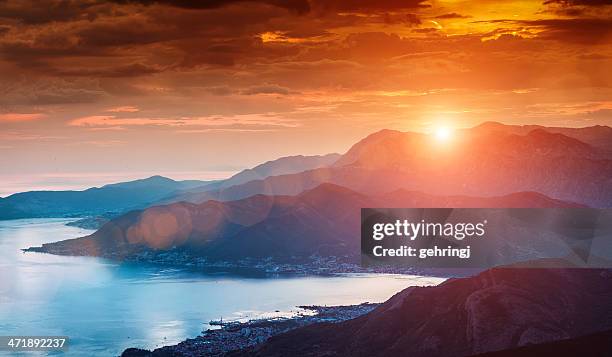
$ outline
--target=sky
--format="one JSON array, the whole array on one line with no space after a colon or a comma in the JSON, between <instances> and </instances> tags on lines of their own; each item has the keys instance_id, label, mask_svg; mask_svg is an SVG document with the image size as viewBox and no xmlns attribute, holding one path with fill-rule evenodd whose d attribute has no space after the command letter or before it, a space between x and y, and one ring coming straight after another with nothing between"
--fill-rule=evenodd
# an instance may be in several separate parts
<instances>
[{"instance_id":1,"label":"sky","mask_svg":"<svg viewBox=\"0 0 612 357\"><path fill-rule=\"evenodd\" d=\"M472 1L376 0L174 0L0 0L0 196L32 188L79 188L157 174L178 178L214 179L283 155L343 153L357 140L382 128L430 132L436 126L467 127L486 121L557 126L612 125L612 6L609 0Z\"/></svg>"}]
</instances>

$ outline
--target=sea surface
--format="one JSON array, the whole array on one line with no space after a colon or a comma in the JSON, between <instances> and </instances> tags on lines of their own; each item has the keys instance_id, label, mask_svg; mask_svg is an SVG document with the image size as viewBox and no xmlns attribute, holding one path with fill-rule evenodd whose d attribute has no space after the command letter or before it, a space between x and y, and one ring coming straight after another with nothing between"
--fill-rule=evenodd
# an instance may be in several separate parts
<instances>
[{"instance_id":1,"label":"sea surface","mask_svg":"<svg viewBox=\"0 0 612 357\"><path fill-rule=\"evenodd\" d=\"M29 335L62 335L71 337L69 352L53 354L71 356L117 356L127 347L153 348L175 343L197 336L202 330L210 327L207 323L212 320L228 320L290 315L297 313L299 305L342 305L366 302L381 302L408 286L439 284L443 278L397 275L375 275L353 274L330 277L244 275L233 273L205 273L200 271L139 264L122 264L98 258L56 256L39 253L23 253L21 249L49 242L79 237L91 233L91 231L65 225L69 219L28 219L24 220L0 221L0 336ZM10 355L0 351L0 356ZM38 355L30 352L22 355Z\"/></svg>"}]
</instances>

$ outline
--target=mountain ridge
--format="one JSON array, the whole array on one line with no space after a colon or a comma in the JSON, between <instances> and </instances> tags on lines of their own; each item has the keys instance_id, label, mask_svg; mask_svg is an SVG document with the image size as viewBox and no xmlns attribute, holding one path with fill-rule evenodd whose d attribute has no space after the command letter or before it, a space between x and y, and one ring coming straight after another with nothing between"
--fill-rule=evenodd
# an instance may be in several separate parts
<instances>
[{"instance_id":1,"label":"mountain ridge","mask_svg":"<svg viewBox=\"0 0 612 357\"><path fill-rule=\"evenodd\" d=\"M521 191L535 191L557 199L582 203L594 207L612 207L612 155L578 140L559 133L550 133L539 129L523 135L508 133L499 134L471 132L458 133L457 137L447 143L440 143L431 135L385 130L372 134L355 144L333 166L291 174L274 176L229 187L225 189L198 193L188 199L193 202L202 202L208 199L235 200L259 193L279 195L294 195L325 182L329 182L368 194L400 188L440 195L499 196Z\"/></svg>"},{"instance_id":2,"label":"mountain ridge","mask_svg":"<svg viewBox=\"0 0 612 357\"><path fill-rule=\"evenodd\" d=\"M178 195L174 197L170 197L159 203L164 203L183 200L190 201L190 196L203 192L214 190L222 190L232 186L240 185L252 181L264 179L271 176L275 176L296 173L328 166L334 163L341 155L334 153L323 155L297 155L282 157L272 160L267 161L252 168L246 169L241 171L227 179L213 183L193 188L187 191L182 192Z\"/></svg>"}]
</instances>

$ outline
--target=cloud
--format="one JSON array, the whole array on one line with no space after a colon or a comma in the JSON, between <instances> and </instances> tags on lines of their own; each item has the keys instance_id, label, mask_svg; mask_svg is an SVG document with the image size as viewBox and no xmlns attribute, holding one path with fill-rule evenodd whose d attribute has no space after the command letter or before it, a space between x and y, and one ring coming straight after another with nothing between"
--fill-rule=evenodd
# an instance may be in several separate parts
<instances>
[{"instance_id":1,"label":"cloud","mask_svg":"<svg viewBox=\"0 0 612 357\"><path fill-rule=\"evenodd\" d=\"M529 27L536 30L536 37L539 39L554 40L562 42L567 42L583 44L589 44L608 43L612 42L612 18L572 18L566 19L559 18L555 19L519 20L504 19L481 21L476 21L473 23L508 24L514 24ZM508 32L508 29L499 28L494 31L500 33Z\"/></svg>"},{"instance_id":2,"label":"cloud","mask_svg":"<svg viewBox=\"0 0 612 357\"><path fill-rule=\"evenodd\" d=\"M551 4L558 4L566 6L574 6L578 5L593 6L603 6L612 5L610 1L611 0L548 0L544 1L545 6L546 5Z\"/></svg>"},{"instance_id":3,"label":"cloud","mask_svg":"<svg viewBox=\"0 0 612 357\"><path fill-rule=\"evenodd\" d=\"M227 128L213 128L201 129L181 130L177 130L176 133L183 134L193 134L214 133L233 132L254 133L258 133L275 132L279 129L259 128L252 129L240 127L229 127Z\"/></svg>"},{"instance_id":4,"label":"cloud","mask_svg":"<svg viewBox=\"0 0 612 357\"><path fill-rule=\"evenodd\" d=\"M182 124L181 120L158 118L141 118L137 117L131 118L119 118L113 115L94 115L92 116L87 116L74 119L69 122L69 126L96 127L114 127L131 126L154 125L162 125L169 126Z\"/></svg>"},{"instance_id":5,"label":"cloud","mask_svg":"<svg viewBox=\"0 0 612 357\"><path fill-rule=\"evenodd\" d=\"M456 13L444 13L446 14L439 15L434 17L434 18L439 19L454 19L469 18L472 16L463 15Z\"/></svg>"},{"instance_id":6,"label":"cloud","mask_svg":"<svg viewBox=\"0 0 612 357\"><path fill-rule=\"evenodd\" d=\"M45 135L39 134L20 131L2 131L0 134L0 139L8 141L31 141L52 140L65 139L65 137L61 136Z\"/></svg>"},{"instance_id":7,"label":"cloud","mask_svg":"<svg viewBox=\"0 0 612 357\"><path fill-rule=\"evenodd\" d=\"M139 110L139 108L135 106L118 106L120 107L115 107L107 109L106 112L121 113L129 113L138 112Z\"/></svg>"},{"instance_id":8,"label":"cloud","mask_svg":"<svg viewBox=\"0 0 612 357\"><path fill-rule=\"evenodd\" d=\"M316 10L337 11L387 11L411 9L425 8L430 7L427 0L311 0L311 7Z\"/></svg>"},{"instance_id":9,"label":"cloud","mask_svg":"<svg viewBox=\"0 0 612 357\"><path fill-rule=\"evenodd\" d=\"M284 113L305 123L313 117L353 118L364 114L360 111L385 111L383 100L372 103L359 96L334 96L338 92L427 93L462 88L468 90L511 90L530 87L562 89L612 85L611 78L606 71L610 51L601 45L585 50L584 46L608 44L611 24L605 15L571 18L548 12L542 16L543 3L509 2L503 5L482 1L462 3L408 0L260 0L171 1L167 0L41 0L50 7L48 19L29 1L0 1L0 27L5 29L0 36L0 104L12 111L34 112L50 110L39 106L57 106L63 120L89 130L115 130L149 126L202 130L214 116L229 117L251 113L274 112L278 120ZM110 110L123 103L145 108L145 112ZM564 3L601 9L593 2L569 1ZM517 14L507 19L488 21L496 14ZM546 3L547 7L563 7L556 1ZM325 108L324 114L315 113L316 108ZM470 17L476 21L452 21ZM64 13L54 12L62 6L66 7ZM435 29L431 21L441 22Z\"/></svg>"},{"instance_id":10,"label":"cloud","mask_svg":"<svg viewBox=\"0 0 612 357\"><path fill-rule=\"evenodd\" d=\"M156 66L152 66L141 63L134 63L132 64L122 65L114 67L98 68L94 69L90 68L70 69L60 70L56 71L58 75L67 76L97 77L135 77L157 73L162 72L163 68Z\"/></svg>"},{"instance_id":11,"label":"cloud","mask_svg":"<svg viewBox=\"0 0 612 357\"><path fill-rule=\"evenodd\" d=\"M252 2L263 3L287 9L299 13L307 13L310 9L310 3L306 0L203 0L205 1L199 0L113 0L113 2L120 4L139 4L147 6L154 5L164 5L187 9L213 9L237 3L243 3Z\"/></svg>"},{"instance_id":12,"label":"cloud","mask_svg":"<svg viewBox=\"0 0 612 357\"><path fill-rule=\"evenodd\" d=\"M237 125L262 126L269 127L283 127L288 128L298 126L295 121L271 113L269 114L251 114L223 116L189 117L167 118L127 117L119 117L112 115L98 115L81 117L71 120L68 124L72 126L92 128L101 127L115 127L148 126L183 127L202 127L206 128L225 127Z\"/></svg>"},{"instance_id":13,"label":"cloud","mask_svg":"<svg viewBox=\"0 0 612 357\"><path fill-rule=\"evenodd\" d=\"M612 32L612 19L604 19L586 18L584 19L554 19L523 21L519 22L522 24L544 28L542 32L537 34L539 38L568 42L573 42L587 44L606 43L610 43Z\"/></svg>"},{"instance_id":14,"label":"cloud","mask_svg":"<svg viewBox=\"0 0 612 357\"><path fill-rule=\"evenodd\" d=\"M578 55L578 58L584 60L605 60L612 59L612 56L608 55L604 55L599 53L586 53Z\"/></svg>"},{"instance_id":15,"label":"cloud","mask_svg":"<svg viewBox=\"0 0 612 357\"><path fill-rule=\"evenodd\" d=\"M0 1L0 18L14 19L26 24L39 24L53 22L69 21L79 18L92 19L100 9L100 5L105 4L101 1L78 1L56 0L22 0L16 1L8 0Z\"/></svg>"},{"instance_id":16,"label":"cloud","mask_svg":"<svg viewBox=\"0 0 612 357\"><path fill-rule=\"evenodd\" d=\"M273 84L267 84L265 85L253 86L241 91L241 94L246 95L269 94L287 95L291 93L291 90L288 88Z\"/></svg>"},{"instance_id":17,"label":"cloud","mask_svg":"<svg viewBox=\"0 0 612 357\"><path fill-rule=\"evenodd\" d=\"M29 105L33 106L42 105L70 104L85 103L92 103L106 97L107 93L100 86L98 81L84 78L85 79L70 80L58 78L21 76L23 77L13 82L7 78L3 78L3 82L0 82L0 105Z\"/></svg>"},{"instance_id":18,"label":"cloud","mask_svg":"<svg viewBox=\"0 0 612 357\"><path fill-rule=\"evenodd\" d=\"M67 145L72 146L78 146L85 145L83 146L107 147L112 147L123 146L127 144L127 142L118 140L87 140L85 141L79 141L71 142L67 143Z\"/></svg>"},{"instance_id":19,"label":"cloud","mask_svg":"<svg viewBox=\"0 0 612 357\"><path fill-rule=\"evenodd\" d=\"M160 5L164 5L187 9L212 9L239 3L261 3L283 8L299 14L305 14L312 10L317 11L389 11L407 9L424 8L430 6L427 0L309 0L208 0L206 1L194 0L114 0L115 3L123 4Z\"/></svg>"},{"instance_id":20,"label":"cloud","mask_svg":"<svg viewBox=\"0 0 612 357\"><path fill-rule=\"evenodd\" d=\"M0 114L0 122L22 122L27 121L38 120L43 118L47 116L46 115L41 113L7 113L3 114Z\"/></svg>"}]
</instances>

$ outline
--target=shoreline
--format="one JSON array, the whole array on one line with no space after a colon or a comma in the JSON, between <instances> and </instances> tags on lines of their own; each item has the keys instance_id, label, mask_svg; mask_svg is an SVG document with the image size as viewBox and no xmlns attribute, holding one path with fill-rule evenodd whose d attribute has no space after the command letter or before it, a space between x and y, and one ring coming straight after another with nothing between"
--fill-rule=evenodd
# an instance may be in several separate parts
<instances>
[{"instance_id":1,"label":"shoreline","mask_svg":"<svg viewBox=\"0 0 612 357\"><path fill-rule=\"evenodd\" d=\"M300 306L298 307L313 314L300 313L292 317L269 318L250 320L246 322L234 321L223 322L211 321L208 325L219 325L220 329L206 329L201 335L181 342L175 345L165 346L151 351L137 348L127 348L120 357L142 357L165 356L169 355L191 357L206 355L207 356L222 356L230 352L252 347L264 342L273 336L301 327L317 323L336 323L356 318L372 311L382 304L365 302L357 305L331 306Z\"/></svg>"},{"instance_id":2,"label":"shoreline","mask_svg":"<svg viewBox=\"0 0 612 357\"><path fill-rule=\"evenodd\" d=\"M308 275L325 276L330 276L346 274L385 274L414 275L449 278L453 277L472 276L483 269L463 268L420 268L396 266L392 265L362 266L354 261L360 260L355 256L313 256L283 261L276 261L270 257L263 259L246 258L235 260L212 260L204 257L192 255L182 250L153 251L147 250L123 256L110 252L103 252L99 255L94 255L67 249L58 248L54 242L37 247L29 247L21 250L25 253L40 253L64 256L86 256L100 258L119 263L148 264L170 267L199 270L206 272L242 271L266 275L295 275L304 276Z\"/></svg>"}]
</instances>

